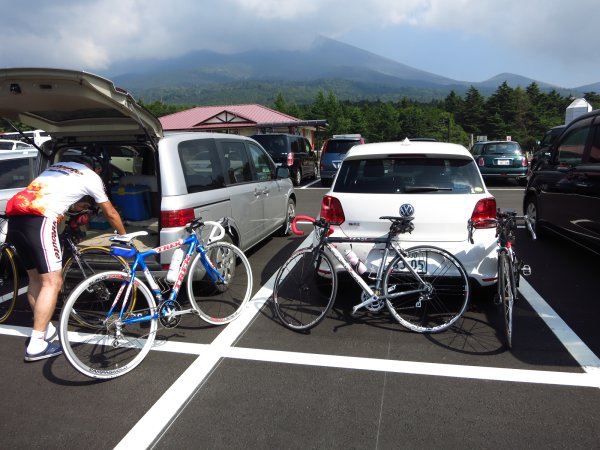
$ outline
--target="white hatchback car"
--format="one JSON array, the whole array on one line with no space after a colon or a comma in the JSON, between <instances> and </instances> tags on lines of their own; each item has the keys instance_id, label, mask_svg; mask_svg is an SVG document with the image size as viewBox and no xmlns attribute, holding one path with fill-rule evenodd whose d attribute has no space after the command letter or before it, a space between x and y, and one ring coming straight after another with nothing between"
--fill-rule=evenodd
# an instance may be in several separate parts
<instances>
[{"instance_id":1,"label":"white hatchback car","mask_svg":"<svg viewBox=\"0 0 600 450\"><path fill-rule=\"evenodd\" d=\"M414 232L400 235L400 241L403 248L427 245L443 248L456 256L465 269L473 287L482 287L492 285L497 281L497 262L495 228L478 229L473 233L474 243L469 242L468 221L496 217L496 200L487 190L474 159L466 148L460 145L438 142L412 142L407 139L401 142L374 143L357 146L349 151L330 189L322 200L321 217L339 225L334 227L332 236L373 237L386 236L391 223L387 220L380 220L381 216L400 216L400 206L412 205ZM375 272L381 261L381 250L372 244L351 244L351 248L366 265L369 272ZM343 255L350 244L337 244Z\"/></svg>"},{"instance_id":2,"label":"white hatchback car","mask_svg":"<svg viewBox=\"0 0 600 450\"><path fill-rule=\"evenodd\" d=\"M0 139L0 150L36 150L35 147L22 141L6 139Z\"/></svg>"}]
</instances>

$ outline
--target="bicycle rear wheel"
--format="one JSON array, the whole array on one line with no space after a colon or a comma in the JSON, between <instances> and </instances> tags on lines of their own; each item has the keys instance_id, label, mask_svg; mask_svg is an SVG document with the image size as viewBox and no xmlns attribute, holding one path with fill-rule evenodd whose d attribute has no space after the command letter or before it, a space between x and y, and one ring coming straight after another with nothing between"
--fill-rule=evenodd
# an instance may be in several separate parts
<instances>
[{"instance_id":1,"label":"bicycle rear wheel","mask_svg":"<svg viewBox=\"0 0 600 450\"><path fill-rule=\"evenodd\" d=\"M4 322L10 315L14 307L18 292L18 272L14 254L10 247L6 245L3 245L0 253L0 323Z\"/></svg>"},{"instance_id":2,"label":"bicycle rear wheel","mask_svg":"<svg viewBox=\"0 0 600 450\"><path fill-rule=\"evenodd\" d=\"M434 247L425 246L408 249L405 258L417 272L426 285L427 290L423 291L419 279L408 270L400 257L396 257L385 270L383 281L384 295L398 294L386 300L386 305L395 319L405 327L413 331L424 333L434 333L443 331L453 325L463 314L467 308L469 297L469 284L467 275L459 261L447 251Z\"/></svg>"},{"instance_id":3,"label":"bicycle rear wheel","mask_svg":"<svg viewBox=\"0 0 600 450\"><path fill-rule=\"evenodd\" d=\"M202 262L202 255L198 253L190 265L187 286L188 296L193 307L204 321L216 325L222 325L230 322L240 315L249 300L252 293L253 279L251 268L248 260L242 251L234 245L227 242L218 241L206 246L206 256L221 276L225 282L215 281L208 273Z\"/></svg>"},{"instance_id":4,"label":"bicycle rear wheel","mask_svg":"<svg viewBox=\"0 0 600 450\"><path fill-rule=\"evenodd\" d=\"M498 256L498 292L499 298L503 306L504 326L505 337L507 346L510 350L512 346L513 310L513 306L516 295L516 288L512 263L509 256L505 251L501 251Z\"/></svg>"},{"instance_id":5,"label":"bicycle rear wheel","mask_svg":"<svg viewBox=\"0 0 600 450\"><path fill-rule=\"evenodd\" d=\"M337 276L330 258L321 249L305 248L294 253L278 271L275 282L273 297L276 314L285 326L293 330L307 330L315 326L324 319L334 303L337 291Z\"/></svg>"},{"instance_id":6,"label":"bicycle rear wheel","mask_svg":"<svg viewBox=\"0 0 600 450\"><path fill-rule=\"evenodd\" d=\"M84 247L79 249L79 255L72 255L65 263L62 270L63 284L55 312L59 313L68 296L79 283L97 273L108 271L110 270L128 272L130 271L128 264L123 258L110 254L110 249L103 247ZM133 288L133 294L129 303L129 310L133 310L135 305L137 290Z\"/></svg>"},{"instance_id":7,"label":"bicycle rear wheel","mask_svg":"<svg viewBox=\"0 0 600 450\"><path fill-rule=\"evenodd\" d=\"M134 280L134 287L138 292L136 310L131 310L125 305L125 311L120 315L125 295L124 285L129 281L130 275L125 272L110 271L94 275L77 286L69 296L61 313L59 325L60 338L66 358L80 373L93 378L108 379L124 375L136 367L144 358L152 346L157 328L157 317L142 322L141 318L154 316L156 312L155 302L148 287L138 279ZM109 313L116 296L121 291L120 299L115 305L113 311ZM141 320L135 323L125 323L128 319Z\"/></svg>"}]
</instances>

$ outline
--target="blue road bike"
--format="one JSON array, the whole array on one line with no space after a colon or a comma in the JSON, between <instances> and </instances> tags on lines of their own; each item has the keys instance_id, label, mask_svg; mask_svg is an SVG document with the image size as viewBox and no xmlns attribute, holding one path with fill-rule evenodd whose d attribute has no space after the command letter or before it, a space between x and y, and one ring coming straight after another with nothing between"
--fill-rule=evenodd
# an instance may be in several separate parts
<instances>
[{"instance_id":1,"label":"blue road bike","mask_svg":"<svg viewBox=\"0 0 600 450\"><path fill-rule=\"evenodd\" d=\"M210 324L219 325L229 323L239 315L251 296L253 279L250 265L244 253L232 244L221 240L226 232L220 223L196 219L185 227L188 237L145 252L139 252L133 243L133 238L148 233L143 231L112 237L111 252L118 256L134 259L129 271L109 271L97 274L80 283L68 297L60 317L59 331L64 353L68 361L81 373L93 378L108 379L123 375L134 369L151 350L158 328L175 328L179 323L183 314L195 314ZM157 282L144 262L145 258L179 247L187 249L173 285L162 280ZM191 308L183 309L176 299L185 279ZM201 231L206 224L213 227L205 247ZM136 277L139 269L143 271L147 284ZM135 308L129 305L135 297Z\"/></svg>"}]
</instances>

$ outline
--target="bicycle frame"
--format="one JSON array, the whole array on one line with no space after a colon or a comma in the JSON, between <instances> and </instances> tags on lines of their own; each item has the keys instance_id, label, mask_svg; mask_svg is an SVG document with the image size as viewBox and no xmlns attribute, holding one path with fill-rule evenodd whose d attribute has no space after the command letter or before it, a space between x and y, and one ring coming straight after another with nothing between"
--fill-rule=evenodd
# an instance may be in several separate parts
<instances>
[{"instance_id":1,"label":"bicycle frame","mask_svg":"<svg viewBox=\"0 0 600 450\"><path fill-rule=\"evenodd\" d=\"M199 251L201 262L214 282L226 283L207 256L207 251L193 231L188 237L144 252L136 252L135 260L130 268L131 273L128 278L124 278L124 282L116 296L107 315L109 318L120 301L125 288L125 292L119 314L119 322L124 325L150 321L161 317L161 306L165 303L174 302L177 297L194 251ZM179 270L176 281L169 292L169 297L165 301L158 284L145 263L144 258L187 245L188 248ZM137 267L141 269L157 302L158 308L156 312L150 315L140 316L122 319L130 297L131 290L136 280ZM174 316L188 314L196 312L192 307L186 310L169 312Z\"/></svg>"},{"instance_id":2,"label":"bicycle frame","mask_svg":"<svg viewBox=\"0 0 600 450\"><path fill-rule=\"evenodd\" d=\"M353 314L361 308L367 305L383 299L389 299L426 291L428 287L415 269L408 262L405 257L402 248L395 242L391 236L387 236L382 238L360 238L350 237L340 238L324 237L321 242L316 248L324 246L328 249L366 294L368 294L369 298L353 307ZM382 262L379 266L375 280L375 289L372 289L356 271L341 253L333 244L337 243L362 243L385 244ZM390 249L393 249L403 262L405 267L419 280L420 285L419 289L384 295L380 295L382 278L384 271L387 267L386 262L390 254Z\"/></svg>"}]
</instances>

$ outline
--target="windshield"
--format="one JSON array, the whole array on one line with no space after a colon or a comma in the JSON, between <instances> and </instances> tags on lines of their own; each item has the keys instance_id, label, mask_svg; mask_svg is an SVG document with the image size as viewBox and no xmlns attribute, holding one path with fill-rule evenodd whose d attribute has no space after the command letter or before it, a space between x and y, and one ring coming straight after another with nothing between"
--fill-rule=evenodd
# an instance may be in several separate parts
<instances>
[{"instance_id":1,"label":"windshield","mask_svg":"<svg viewBox=\"0 0 600 450\"><path fill-rule=\"evenodd\" d=\"M0 150L11 150L13 147L13 142L8 142L4 141L4 142L0 140Z\"/></svg>"},{"instance_id":2,"label":"windshield","mask_svg":"<svg viewBox=\"0 0 600 450\"><path fill-rule=\"evenodd\" d=\"M342 165L334 188L335 192L362 193L433 193L456 194L475 194L484 192L484 188L477 166L470 158L442 156L429 157L415 156L394 158L345 160Z\"/></svg>"}]
</instances>

